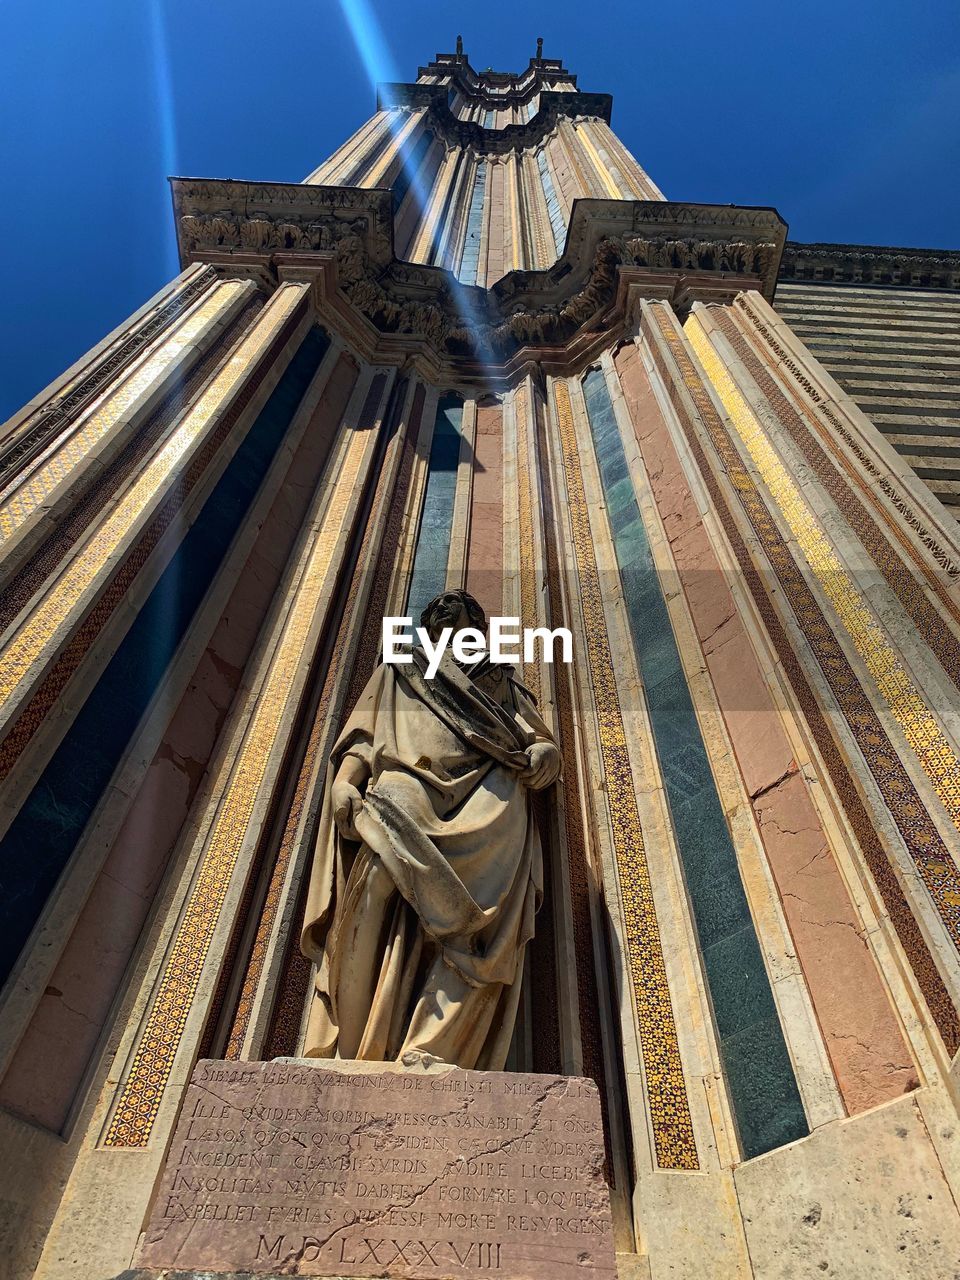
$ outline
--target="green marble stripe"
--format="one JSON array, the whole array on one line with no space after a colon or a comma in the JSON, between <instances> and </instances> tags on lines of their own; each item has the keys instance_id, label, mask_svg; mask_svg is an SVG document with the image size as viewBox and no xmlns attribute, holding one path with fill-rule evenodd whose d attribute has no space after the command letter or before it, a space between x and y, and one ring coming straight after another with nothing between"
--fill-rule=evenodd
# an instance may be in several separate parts
<instances>
[{"instance_id":1,"label":"green marble stripe","mask_svg":"<svg viewBox=\"0 0 960 1280\"><path fill-rule=\"evenodd\" d=\"M415 627L419 622L419 615L425 605L445 589L460 452L463 400L453 393L446 393L439 399L428 464L428 476L408 597L407 614L413 616Z\"/></svg>"},{"instance_id":2,"label":"green marble stripe","mask_svg":"<svg viewBox=\"0 0 960 1280\"><path fill-rule=\"evenodd\" d=\"M625 602L661 771L700 946L728 1088L745 1157L752 1157L807 1135L807 1122L739 872L735 848L726 822L684 674L663 591L653 561L604 374L592 369L582 381L586 405Z\"/></svg>"},{"instance_id":3,"label":"green marble stripe","mask_svg":"<svg viewBox=\"0 0 960 1280\"><path fill-rule=\"evenodd\" d=\"M477 284L480 273L479 255L486 187L487 165L485 160L481 160L478 164L475 172L467 221L465 237L460 266L457 275L462 284Z\"/></svg>"}]
</instances>

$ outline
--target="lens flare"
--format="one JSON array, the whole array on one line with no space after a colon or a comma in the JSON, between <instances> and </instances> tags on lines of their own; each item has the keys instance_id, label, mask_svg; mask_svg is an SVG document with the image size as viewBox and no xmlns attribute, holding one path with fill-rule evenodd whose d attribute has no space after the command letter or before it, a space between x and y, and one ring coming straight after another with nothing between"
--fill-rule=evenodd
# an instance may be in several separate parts
<instances>
[{"instance_id":1,"label":"lens flare","mask_svg":"<svg viewBox=\"0 0 960 1280\"><path fill-rule=\"evenodd\" d=\"M379 23L367 0L338 0L340 8L368 77L372 85L384 80L398 80L399 76L393 59Z\"/></svg>"},{"instance_id":2,"label":"lens flare","mask_svg":"<svg viewBox=\"0 0 960 1280\"><path fill-rule=\"evenodd\" d=\"M179 168L173 84L166 19L163 9L163 0L149 0L149 32L155 107L162 171L167 175L177 174ZM165 262L173 275L179 271L176 240L172 223L165 211L163 222L163 250Z\"/></svg>"},{"instance_id":3,"label":"lens flare","mask_svg":"<svg viewBox=\"0 0 960 1280\"><path fill-rule=\"evenodd\" d=\"M382 81L398 81L400 77L380 24L368 0L338 0L341 11L369 80L374 85ZM465 327L475 332L481 328L482 311L477 294L454 280L451 284L450 299ZM409 189L416 201L421 217L429 204L430 188L424 183L422 163L411 178ZM408 117L396 111L387 111L391 134L396 138Z\"/></svg>"}]
</instances>

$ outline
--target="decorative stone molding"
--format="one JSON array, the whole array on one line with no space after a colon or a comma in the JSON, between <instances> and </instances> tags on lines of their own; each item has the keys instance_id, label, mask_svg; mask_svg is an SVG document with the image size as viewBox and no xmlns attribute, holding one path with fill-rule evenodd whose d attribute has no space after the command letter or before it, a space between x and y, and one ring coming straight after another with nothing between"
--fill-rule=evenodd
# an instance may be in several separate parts
<instances>
[{"instance_id":1,"label":"decorative stone molding","mask_svg":"<svg viewBox=\"0 0 960 1280\"><path fill-rule=\"evenodd\" d=\"M577 200L574 205L564 253L551 268L534 271L512 271L488 289L463 285L446 269L397 261L393 247L390 191L195 179L173 179L173 195L182 263L212 262L228 270L295 262L298 255L331 255L342 295L381 333L425 341L442 358L498 364L523 347L563 346L614 306L623 272L639 287L649 277L651 297L682 296L685 301L717 299L718 294L754 288L771 298L786 227L774 209L690 204L662 201Z\"/></svg>"},{"instance_id":2,"label":"decorative stone molding","mask_svg":"<svg viewBox=\"0 0 960 1280\"><path fill-rule=\"evenodd\" d=\"M190 307L216 279L215 273L209 269L180 288L140 322L132 326L76 379L68 382L65 388L27 417L0 445L0 483L4 483L17 471L28 464L46 445L51 438L65 430L120 372L126 367L160 334Z\"/></svg>"},{"instance_id":3,"label":"decorative stone molding","mask_svg":"<svg viewBox=\"0 0 960 1280\"><path fill-rule=\"evenodd\" d=\"M451 86L473 98L487 100L489 105L514 105L524 101L540 89L545 80L564 79L576 87L577 77L566 69L560 59L531 58L528 66L521 74L489 71L478 73L472 68L465 54L438 54L432 63L418 68L418 76L451 76Z\"/></svg>"},{"instance_id":4,"label":"decorative stone molding","mask_svg":"<svg viewBox=\"0 0 960 1280\"><path fill-rule=\"evenodd\" d=\"M786 242L779 272L779 281L866 284L891 287L960 290L960 251L919 249L839 244L805 244Z\"/></svg>"},{"instance_id":5,"label":"decorative stone molding","mask_svg":"<svg viewBox=\"0 0 960 1280\"><path fill-rule=\"evenodd\" d=\"M565 92L544 90L540 93L538 110L527 122L507 125L497 129L487 129L477 123L459 119L450 111L447 86L430 84L381 83L378 87L378 109L401 108L427 108L427 127L450 145L466 149L471 148L489 154L501 154L534 146L554 130L559 117L598 118L609 124L613 98L607 94ZM501 108L510 104L503 99L496 104Z\"/></svg>"}]
</instances>

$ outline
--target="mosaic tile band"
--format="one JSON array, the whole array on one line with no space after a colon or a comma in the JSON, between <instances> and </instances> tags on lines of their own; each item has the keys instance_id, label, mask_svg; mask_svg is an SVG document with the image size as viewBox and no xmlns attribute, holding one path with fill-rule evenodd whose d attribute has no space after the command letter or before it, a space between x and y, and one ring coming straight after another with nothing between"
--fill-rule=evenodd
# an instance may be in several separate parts
<instances>
[{"instance_id":1,"label":"mosaic tile band","mask_svg":"<svg viewBox=\"0 0 960 1280\"><path fill-rule=\"evenodd\" d=\"M277 737L295 717L308 640L322 593L343 550L344 527L368 450L369 431L354 432L320 529L299 582L265 680L203 853L198 875L183 912L148 1015L104 1141L107 1147L145 1147L148 1143L202 975L203 969Z\"/></svg>"},{"instance_id":2,"label":"mosaic tile band","mask_svg":"<svg viewBox=\"0 0 960 1280\"><path fill-rule=\"evenodd\" d=\"M554 384L561 455L566 485L588 650L587 657L595 696L600 742L625 924L628 961L641 1042L657 1165L664 1169L698 1169L699 1162L640 821L631 766L607 633L599 579L568 389L562 380Z\"/></svg>"},{"instance_id":3,"label":"mosaic tile band","mask_svg":"<svg viewBox=\"0 0 960 1280\"><path fill-rule=\"evenodd\" d=\"M534 265L541 267L549 263L551 259L547 246L547 238L544 226L544 212L541 207L538 197L540 193L539 183L534 180L531 175L531 168L534 162L531 157L523 156L522 161L527 171L527 183L529 195L527 205L531 218L534 246Z\"/></svg>"},{"instance_id":4,"label":"mosaic tile band","mask_svg":"<svg viewBox=\"0 0 960 1280\"><path fill-rule=\"evenodd\" d=\"M644 315L644 329L650 339L650 349L690 447L760 615L794 691L938 1030L951 1053L960 1048L960 1019L928 945L829 724L769 595L724 495L677 386L677 378L692 399L700 419L777 574L801 628L809 621L808 641L845 716L913 859L919 864L930 858L932 872L942 871L945 864L936 857L939 836L913 792L911 782L886 741L883 729L808 587L782 542L781 534L757 494L690 357L672 314L654 303ZM674 365L667 364L656 338L666 343Z\"/></svg>"},{"instance_id":5,"label":"mosaic tile band","mask_svg":"<svg viewBox=\"0 0 960 1280\"><path fill-rule=\"evenodd\" d=\"M553 907L556 888L555 862L556 852L548 798L542 792L533 792L530 797L543 851L544 901L537 919L536 931L530 947L531 1002L538 1014L537 1034L533 1039L533 1070L547 1074L561 1071L563 1059L557 1008L559 993L557 966L557 946ZM536 559L537 542L534 527L530 439L531 426L527 388L521 385L514 396L513 407L516 448L517 487L517 524L519 547L519 589L521 626L533 628L542 624L538 602ZM522 666L523 682L542 706L543 694L539 663L527 663Z\"/></svg>"},{"instance_id":6,"label":"mosaic tile band","mask_svg":"<svg viewBox=\"0 0 960 1280\"><path fill-rule=\"evenodd\" d=\"M91 526L99 519L122 484L139 470L172 424L183 414L222 365L230 350L241 342L263 305L263 295L254 293L237 313L228 328L215 340L182 380L178 380L145 421L104 468L84 477L90 484L80 487L80 492L51 532L43 540L39 548L6 582L0 595L0 633L4 632Z\"/></svg>"},{"instance_id":7,"label":"mosaic tile band","mask_svg":"<svg viewBox=\"0 0 960 1280\"><path fill-rule=\"evenodd\" d=\"M216 328L237 300L250 286L247 282L227 281L217 285L169 338L115 389L78 429L22 480L13 482L0 502L0 546L40 509L61 482L112 433L121 427L129 409L149 387L165 377L174 377L186 353L212 329Z\"/></svg>"},{"instance_id":8,"label":"mosaic tile band","mask_svg":"<svg viewBox=\"0 0 960 1280\"><path fill-rule=\"evenodd\" d=\"M866 550L950 679L960 687L960 642L930 601L917 577L917 569L946 612L960 623L960 608L902 529L881 506L880 511L886 525L910 557L914 569L909 568L850 486L851 479L876 509L876 496L857 469L843 468L842 455L834 440L829 442L838 465L834 465L819 442L820 424L805 405L800 413L781 389L726 307L711 308L710 315L776 413L780 421ZM743 323L749 323L748 313L740 312ZM769 358L770 353L764 344L762 349Z\"/></svg>"},{"instance_id":9,"label":"mosaic tile band","mask_svg":"<svg viewBox=\"0 0 960 1280\"><path fill-rule=\"evenodd\" d=\"M150 341L171 324L217 281L213 267L207 267L198 272L139 322L135 323L102 353L101 357L71 380L50 400L35 411L0 446L0 484L4 484L20 469L29 464L50 439L68 426L108 383L133 361Z\"/></svg>"},{"instance_id":10,"label":"mosaic tile band","mask_svg":"<svg viewBox=\"0 0 960 1280\"><path fill-rule=\"evenodd\" d=\"M843 457L830 431L825 430L817 415L822 415L854 455L865 473L873 478L878 488L889 500L950 579L960 577L960 566L955 563L950 554L887 475L881 470L842 420L823 397L790 354L778 341L748 300L747 295L742 294L734 301L738 311L747 318L768 349L768 355L776 357L776 367L790 373L802 395L816 407L812 420L822 438L839 458ZM862 490L869 497L900 541L906 547L930 586L944 603L948 598L939 580L883 504L878 503L874 491L855 470L849 471ZM955 617L959 614L951 600L950 605Z\"/></svg>"},{"instance_id":11,"label":"mosaic tile band","mask_svg":"<svg viewBox=\"0 0 960 1280\"><path fill-rule=\"evenodd\" d=\"M283 285L250 335L230 359L166 443L61 575L47 596L12 637L0 655L0 700L6 701L41 655L52 637L76 612L81 600L111 556L116 555L125 536L132 530L145 507L156 498L177 470L184 457L202 437L218 411L248 373L251 364L300 303L305 285Z\"/></svg>"},{"instance_id":12,"label":"mosaic tile band","mask_svg":"<svg viewBox=\"0 0 960 1280\"><path fill-rule=\"evenodd\" d=\"M375 579L367 605L361 641L355 652L347 690L337 727L342 726L344 714L349 714L373 671L379 655L380 628L386 609L394 566L394 558L402 544L403 527L408 515L407 507L411 477L421 431L426 397L423 386L419 385L415 393L410 426L404 438L402 459L381 544L389 552L377 558ZM293 936L288 944L276 1009L264 1053L267 1058L296 1054L312 966L300 950L299 941L306 901L307 881L305 877L300 893ZM337 645L326 676L320 704L330 706L337 680L342 676L343 637L349 629L341 624ZM355 605L361 583L361 571L355 571L343 617L348 618ZM319 713L314 724L318 748L322 728ZM364 564L365 549L362 545L359 563Z\"/></svg>"},{"instance_id":13,"label":"mosaic tile band","mask_svg":"<svg viewBox=\"0 0 960 1280\"><path fill-rule=\"evenodd\" d=\"M267 955L269 943L278 912L296 838L322 741L328 728L327 719L335 688L342 677L349 625L364 575L370 571L369 552L372 531L389 489L388 478L395 474L388 451L379 472L370 515L367 520L355 570L315 714L269 882L224 1055L228 1060L240 1057ZM376 413L383 385L382 376L372 386L363 410L364 419ZM405 385L394 387L394 411L399 414ZM288 945L298 948L300 931L295 923ZM396 449L402 450L405 437L398 434L394 437ZM420 416L412 420L409 429L416 437ZM237 924L242 928L246 922L242 917Z\"/></svg>"},{"instance_id":14,"label":"mosaic tile band","mask_svg":"<svg viewBox=\"0 0 960 1280\"><path fill-rule=\"evenodd\" d=\"M172 475L172 483L150 522L122 559L118 558L99 595L24 706L0 743L0 779L6 777L83 661L89 649L125 596L130 586L169 527L178 516L186 500L255 395L265 375L303 319L303 298L279 327L267 324L267 338L257 347L252 368L195 452L187 467ZM248 343L245 337L232 352L223 368L228 368ZM55 589L61 586L70 568L55 581ZM31 618L43 616L36 610Z\"/></svg>"},{"instance_id":15,"label":"mosaic tile band","mask_svg":"<svg viewBox=\"0 0 960 1280\"><path fill-rule=\"evenodd\" d=\"M596 532L606 523L638 669L662 789L683 873L717 1044L742 1155L747 1159L807 1136L809 1128L733 840L689 686L669 610L666 579L654 560L648 525L643 519L605 373L595 368L588 371L581 383L590 436L583 435L583 449L593 447L602 500L590 513ZM692 669L702 669L705 659L699 646L689 655Z\"/></svg>"},{"instance_id":16,"label":"mosaic tile band","mask_svg":"<svg viewBox=\"0 0 960 1280\"><path fill-rule=\"evenodd\" d=\"M952 821L960 829L960 762L927 703L889 641L864 596L838 556L743 395L724 366L695 313L686 321L685 332L770 494L826 596L830 602Z\"/></svg>"},{"instance_id":17,"label":"mosaic tile band","mask_svg":"<svg viewBox=\"0 0 960 1280\"><path fill-rule=\"evenodd\" d=\"M527 412L528 412L526 390L522 386L515 395L514 404L516 425L517 455L521 627L534 628L542 623L538 615L537 594L536 543L534 533ZM523 665L523 680L538 702L542 702L542 693L539 663L528 663Z\"/></svg>"},{"instance_id":18,"label":"mosaic tile band","mask_svg":"<svg viewBox=\"0 0 960 1280\"><path fill-rule=\"evenodd\" d=\"M564 795L563 828L565 837L579 1022L582 1072L597 1082L606 1134L611 1126L601 1025L601 997L592 941L594 927L591 906L591 872L583 817L585 810L576 744L577 733L574 711L576 667L554 663L553 678L563 770L560 783ZM558 508L563 502L555 500L548 470L541 465L539 476L543 515L544 550L549 616L547 625L553 629L571 624L564 612L558 545ZM549 455L543 402L535 395L531 405L536 457L546 459ZM612 1181L616 1171L608 1161L607 1175Z\"/></svg>"}]
</instances>

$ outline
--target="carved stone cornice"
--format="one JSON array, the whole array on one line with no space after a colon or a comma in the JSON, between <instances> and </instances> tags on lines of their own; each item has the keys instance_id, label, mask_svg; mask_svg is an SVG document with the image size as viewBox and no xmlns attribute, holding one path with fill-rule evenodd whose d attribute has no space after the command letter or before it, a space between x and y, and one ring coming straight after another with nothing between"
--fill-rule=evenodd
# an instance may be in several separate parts
<instances>
[{"instance_id":1,"label":"carved stone cornice","mask_svg":"<svg viewBox=\"0 0 960 1280\"><path fill-rule=\"evenodd\" d=\"M903 248L861 245L786 242L779 272L779 280L794 282L822 282L860 284L893 287L960 291L960 251Z\"/></svg>"},{"instance_id":2,"label":"carved stone cornice","mask_svg":"<svg viewBox=\"0 0 960 1280\"><path fill-rule=\"evenodd\" d=\"M489 288L461 285L449 270L396 260L392 239L391 194L387 190L173 178L174 207L181 261L214 263L227 271L275 270L281 259L288 272L300 257L311 262L327 255L335 262L338 291L378 333L428 345L441 360L502 365L522 349L558 349L571 343L582 330L595 330L618 299L622 273L628 272L634 290L650 280L651 296L710 301L752 287L771 297L787 228L775 210L656 201L579 200L574 203L566 244L560 259L547 270L512 271Z\"/></svg>"},{"instance_id":3,"label":"carved stone cornice","mask_svg":"<svg viewBox=\"0 0 960 1280\"><path fill-rule=\"evenodd\" d=\"M562 60L531 58L528 66L522 73L488 72L479 73L472 68L466 55L438 54L435 61L418 69L418 76L433 75L450 76L451 85L472 99L490 105L518 105L540 90L545 80L566 79L576 86L577 78L563 66Z\"/></svg>"},{"instance_id":4,"label":"carved stone cornice","mask_svg":"<svg viewBox=\"0 0 960 1280\"><path fill-rule=\"evenodd\" d=\"M505 153L534 146L555 128L559 117L598 118L609 124L613 99L607 94L543 91L540 95L538 110L528 121L488 130L476 122L464 121L453 115L449 107L447 87L441 85L423 84L383 83L378 86L378 110L394 107L427 108L428 126L449 145L489 153Z\"/></svg>"}]
</instances>

